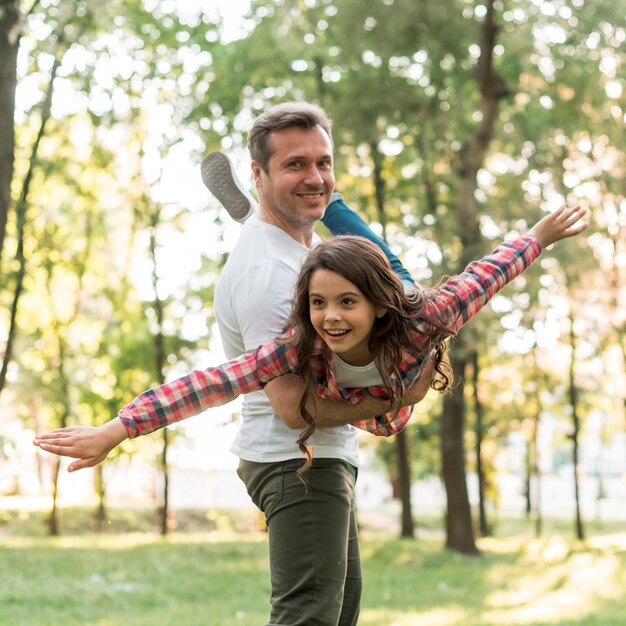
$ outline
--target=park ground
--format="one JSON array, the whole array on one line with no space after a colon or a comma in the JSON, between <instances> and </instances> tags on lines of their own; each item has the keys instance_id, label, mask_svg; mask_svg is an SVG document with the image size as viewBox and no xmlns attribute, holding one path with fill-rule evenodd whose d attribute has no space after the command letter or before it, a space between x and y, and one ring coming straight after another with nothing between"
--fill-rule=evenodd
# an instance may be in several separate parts
<instances>
[{"instance_id":1,"label":"park ground","mask_svg":"<svg viewBox=\"0 0 626 626\"><path fill-rule=\"evenodd\" d=\"M174 527L165 540L156 532L154 512L146 509L113 509L101 530L95 533L92 520L93 509L75 508L63 510L63 536L47 537L44 511L0 510L0 625L5 626L149 626L259 626L267 620L269 590L266 536L257 517L241 511L178 511ZM506 624L532 626L623 626L626 607L626 534L622 522L589 523L585 542L574 541L572 524L546 519L541 537L535 537L532 524L522 519L499 520L493 538L479 538L480 556L469 557L445 550L440 518L421 519L414 539L401 539L366 521L361 529L364 576L363 608L359 626L498 626Z\"/></svg>"}]
</instances>

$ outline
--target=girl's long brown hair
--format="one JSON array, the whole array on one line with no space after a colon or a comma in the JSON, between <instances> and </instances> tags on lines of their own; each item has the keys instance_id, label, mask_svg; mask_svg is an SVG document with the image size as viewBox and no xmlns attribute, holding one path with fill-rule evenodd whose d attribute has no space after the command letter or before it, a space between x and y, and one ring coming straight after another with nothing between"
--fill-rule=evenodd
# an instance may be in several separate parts
<instances>
[{"instance_id":1,"label":"girl's long brown hair","mask_svg":"<svg viewBox=\"0 0 626 626\"><path fill-rule=\"evenodd\" d=\"M298 358L298 373L303 377L305 384L299 408L306 425L297 441L306 461L298 473L306 471L312 463L311 445L306 442L316 430L316 423L306 407L308 395L314 389L315 383L309 362L317 334L311 322L309 310L309 281L315 271L323 269L335 272L354 284L374 307L386 309L385 315L376 319L369 340L368 348L374 356L386 390L390 399L390 410L398 410L400 397L394 392L391 382L392 375L400 377L401 347L419 349L425 356L432 352L437 372L430 386L443 393L450 384L453 377L451 366L445 354L444 338L452 333L450 327L453 320L440 318L429 319L426 314L427 305L438 298L437 290L416 289L407 294L400 278L392 269L387 258L377 245L362 237L347 235L337 236L314 247L304 260L296 283L292 311L286 327L296 331L287 341L296 345ZM416 318L420 318L427 323L416 329ZM429 340L423 341L425 335Z\"/></svg>"}]
</instances>

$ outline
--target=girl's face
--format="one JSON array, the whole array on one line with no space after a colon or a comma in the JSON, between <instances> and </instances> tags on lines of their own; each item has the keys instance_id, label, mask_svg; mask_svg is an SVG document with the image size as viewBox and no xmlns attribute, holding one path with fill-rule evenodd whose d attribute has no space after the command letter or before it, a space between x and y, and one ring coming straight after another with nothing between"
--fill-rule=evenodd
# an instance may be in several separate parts
<instances>
[{"instance_id":1,"label":"girl's face","mask_svg":"<svg viewBox=\"0 0 626 626\"><path fill-rule=\"evenodd\" d=\"M323 269L318 269L312 273L309 283L309 311L312 324L329 348L348 364L360 366L370 363L373 358L368 349L368 341L376 318L384 316L385 310L374 306L355 285L336 272Z\"/></svg>"}]
</instances>

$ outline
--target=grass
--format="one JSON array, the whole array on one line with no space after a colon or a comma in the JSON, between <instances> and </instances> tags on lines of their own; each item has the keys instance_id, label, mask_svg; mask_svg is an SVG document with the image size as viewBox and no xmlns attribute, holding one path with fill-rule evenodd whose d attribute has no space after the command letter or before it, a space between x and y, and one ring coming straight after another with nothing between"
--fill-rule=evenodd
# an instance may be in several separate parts
<instances>
[{"instance_id":1,"label":"grass","mask_svg":"<svg viewBox=\"0 0 626 626\"><path fill-rule=\"evenodd\" d=\"M51 538L43 535L41 514L0 511L0 624L10 626L117 626L122 624L132 626L259 626L267 621L269 590L266 535L253 529L256 521L229 515L188 514L178 521L180 529L164 541L152 529L152 517L142 512L112 511L111 523L99 534L89 532L87 511L64 511L64 537ZM499 538L480 540L480 557L464 557L441 548L441 535L422 527L417 541L363 533L364 596L360 626L498 626L502 625L623 626L626 606L626 533L611 529L590 529L590 537L584 544L568 540L572 529L550 525L544 538L534 539L521 522L500 523ZM197 532L210 524L217 528L212 532ZM137 532L148 524L150 532Z\"/></svg>"}]
</instances>

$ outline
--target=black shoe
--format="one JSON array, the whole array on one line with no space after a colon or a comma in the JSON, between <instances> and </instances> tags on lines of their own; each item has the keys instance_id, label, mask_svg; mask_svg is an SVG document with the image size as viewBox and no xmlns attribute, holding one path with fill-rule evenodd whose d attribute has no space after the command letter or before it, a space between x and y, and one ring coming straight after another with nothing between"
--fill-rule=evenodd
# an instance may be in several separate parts
<instances>
[{"instance_id":1,"label":"black shoe","mask_svg":"<svg viewBox=\"0 0 626 626\"><path fill-rule=\"evenodd\" d=\"M209 190L224 207L232 218L237 221L242 222L246 220L254 210L255 202L241 184L228 157L220 151L214 151L203 158L201 165L201 174L203 182Z\"/></svg>"}]
</instances>

